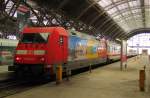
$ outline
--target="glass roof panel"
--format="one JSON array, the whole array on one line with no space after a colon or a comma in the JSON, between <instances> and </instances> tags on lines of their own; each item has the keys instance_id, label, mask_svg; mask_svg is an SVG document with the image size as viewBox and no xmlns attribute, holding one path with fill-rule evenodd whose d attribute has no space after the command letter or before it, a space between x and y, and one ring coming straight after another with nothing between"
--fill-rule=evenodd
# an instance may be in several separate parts
<instances>
[{"instance_id":1,"label":"glass roof panel","mask_svg":"<svg viewBox=\"0 0 150 98\"><path fill-rule=\"evenodd\" d=\"M141 0L100 0L98 3L116 23L123 29L128 33L133 30L136 29L143 28L145 27L144 22L143 16L145 19L145 24L146 24L150 25L149 21L146 20L150 19L150 0L144 0L144 4L149 6L145 6L145 10L143 11L142 2ZM144 13L145 13L145 15L141 14Z\"/></svg>"},{"instance_id":2,"label":"glass roof panel","mask_svg":"<svg viewBox=\"0 0 150 98\"><path fill-rule=\"evenodd\" d=\"M9 3L8 1L8 5L7 3L5 11L8 13L9 13L14 4L11 0Z\"/></svg>"},{"instance_id":3,"label":"glass roof panel","mask_svg":"<svg viewBox=\"0 0 150 98\"><path fill-rule=\"evenodd\" d=\"M112 0L101 0L97 3L103 7L105 7L111 4L112 2Z\"/></svg>"},{"instance_id":4,"label":"glass roof panel","mask_svg":"<svg viewBox=\"0 0 150 98\"><path fill-rule=\"evenodd\" d=\"M141 13L141 9L134 9L136 10L132 10L132 13Z\"/></svg>"},{"instance_id":5,"label":"glass roof panel","mask_svg":"<svg viewBox=\"0 0 150 98\"><path fill-rule=\"evenodd\" d=\"M121 0L112 0L116 3L117 2L123 1Z\"/></svg>"},{"instance_id":6,"label":"glass roof panel","mask_svg":"<svg viewBox=\"0 0 150 98\"><path fill-rule=\"evenodd\" d=\"M121 14L124 16L127 16L131 14L131 11L127 11Z\"/></svg>"},{"instance_id":7,"label":"glass roof panel","mask_svg":"<svg viewBox=\"0 0 150 98\"><path fill-rule=\"evenodd\" d=\"M128 39L127 44L129 49L136 50L137 50L138 47L139 54L142 54L142 50L145 49L149 50L148 51L149 56L150 54L150 47L149 49L150 45L150 36L149 32L142 32L144 33L135 35Z\"/></svg>"},{"instance_id":8,"label":"glass roof panel","mask_svg":"<svg viewBox=\"0 0 150 98\"><path fill-rule=\"evenodd\" d=\"M150 5L150 0L145 0L144 4L146 5Z\"/></svg>"},{"instance_id":9,"label":"glass roof panel","mask_svg":"<svg viewBox=\"0 0 150 98\"><path fill-rule=\"evenodd\" d=\"M128 8L128 4L127 3L123 3L123 4L117 6L119 10L122 10Z\"/></svg>"},{"instance_id":10,"label":"glass roof panel","mask_svg":"<svg viewBox=\"0 0 150 98\"><path fill-rule=\"evenodd\" d=\"M133 16L135 17L133 18L142 18L141 14L137 14Z\"/></svg>"},{"instance_id":11,"label":"glass roof panel","mask_svg":"<svg viewBox=\"0 0 150 98\"><path fill-rule=\"evenodd\" d=\"M130 7L140 6L140 4L139 0L131 0L129 3Z\"/></svg>"},{"instance_id":12,"label":"glass roof panel","mask_svg":"<svg viewBox=\"0 0 150 98\"><path fill-rule=\"evenodd\" d=\"M134 18L132 17L127 17L126 20L130 20Z\"/></svg>"},{"instance_id":13,"label":"glass roof panel","mask_svg":"<svg viewBox=\"0 0 150 98\"><path fill-rule=\"evenodd\" d=\"M107 14L112 14L118 11L117 8L115 8L115 7L107 11L109 13Z\"/></svg>"}]
</instances>

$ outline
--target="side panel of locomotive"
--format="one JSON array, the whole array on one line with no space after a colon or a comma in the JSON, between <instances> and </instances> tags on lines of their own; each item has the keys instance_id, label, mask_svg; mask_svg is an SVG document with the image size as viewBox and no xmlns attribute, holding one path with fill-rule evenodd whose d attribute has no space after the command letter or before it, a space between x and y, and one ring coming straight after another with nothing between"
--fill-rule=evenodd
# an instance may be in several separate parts
<instances>
[{"instance_id":1,"label":"side panel of locomotive","mask_svg":"<svg viewBox=\"0 0 150 98\"><path fill-rule=\"evenodd\" d=\"M90 35L85 34L75 31L68 31L69 33L69 51L68 64L72 70L73 69L80 68L88 66L91 64L92 65L100 63L106 62L107 58L106 45L104 41L100 41L96 40L93 36L88 36Z\"/></svg>"}]
</instances>

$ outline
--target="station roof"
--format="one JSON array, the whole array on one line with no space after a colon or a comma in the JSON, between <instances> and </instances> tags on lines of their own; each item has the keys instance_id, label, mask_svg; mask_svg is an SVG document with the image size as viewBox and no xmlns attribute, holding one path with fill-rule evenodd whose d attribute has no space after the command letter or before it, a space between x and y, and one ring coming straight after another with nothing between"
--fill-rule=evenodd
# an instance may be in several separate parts
<instances>
[{"instance_id":1,"label":"station roof","mask_svg":"<svg viewBox=\"0 0 150 98\"><path fill-rule=\"evenodd\" d=\"M88 29L92 30L94 31L89 33L97 36L102 35L109 37L107 38L118 39L116 38L123 39L127 39L132 36L139 33L145 32L149 32L150 30L150 4L150 0L25 0L23 1L28 1L24 4L32 10L34 14L36 14L38 19L42 20L41 16L42 17L50 19L52 12L51 14L50 9L57 10L58 14L63 13L62 16L65 17L64 15L71 17L74 21L78 20L85 24ZM16 7L20 4L22 4L19 2L24 0L5 0L5 4L9 1L15 2L14 3ZM10 9L9 11L13 10L12 11L8 13L11 14L15 10ZM56 17L60 17L57 14L53 16ZM79 25L74 24L78 26L82 24L79 24ZM53 19L50 20L53 22ZM53 14L57 12L55 10L55 12ZM35 13L37 12L41 12L39 13ZM49 17L45 16L49 15ZM85 25L81 26L84 27ZM39 14L41 15L37 15L37 14ZM42 13L47 13L45 14Z\"/></svg>"},{"instance_id":2,"label":"station roof","mask_svg":"<svg viewBox=\"0 0 150 98\"><path fill-rule=\"evenodd\" d=\"M98 3L111 18L126 32L128 37L129 37L135 34L140 32L144 32L148 30L149 27L150 29L150 7L149 9L150 4L150 0L97 0Z\"/></svg>"},{"instance_id":3,"label":"station roof","mask_svg":"<svg viewBox=\"0 0 150 98\"><path fill-rule=\"evenodd\" d=\"M37 4L41 7L45 7L49 9L53 8L60 9L66 13L68 17L69 16L72 17L77 20L79 20L86 24L95 28L96 34L100 33L101 34L106 36L110 38L124 38L126 37L126 33L124 29L123 29L119 26L118 25L108 14L99 4L98 1L92 0L49 0L51 1L47 0L42 1L40 0L36 0Z\"/></svg>"}]
</instances>

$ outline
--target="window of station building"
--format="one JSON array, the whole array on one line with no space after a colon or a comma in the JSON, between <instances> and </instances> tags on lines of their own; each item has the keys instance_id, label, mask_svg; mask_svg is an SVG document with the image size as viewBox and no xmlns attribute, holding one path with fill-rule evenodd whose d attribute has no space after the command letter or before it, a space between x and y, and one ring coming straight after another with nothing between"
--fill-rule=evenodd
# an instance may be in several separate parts
<instances>
[{"instance_id":1,"label":"window of station building","mask_svg":"<svg viewBox=\"0 0 150 98\"><path fill-rule=\"evenodd\" d=\"M134 50L138 50L139 52L139 54L141 54L143 49L147 49L149 54L150 54L150 33L141 33L143 34L139 34L132 37L127 41L128 47L134 49Z\"/></svg>"}]
</instances>

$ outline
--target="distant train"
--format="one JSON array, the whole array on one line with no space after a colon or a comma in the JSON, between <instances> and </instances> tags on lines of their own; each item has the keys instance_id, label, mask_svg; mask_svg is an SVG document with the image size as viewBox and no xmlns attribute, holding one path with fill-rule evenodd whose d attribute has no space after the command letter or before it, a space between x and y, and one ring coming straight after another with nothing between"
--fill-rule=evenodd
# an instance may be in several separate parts
<instances>
[{"instance_id":1,"label":"distant train","mask_svg":"<svg viewBox=\"0 0 150 98\"><path fill-rule=\"evenodd\" d=\"M135 48L127 47L127 54L128 56L133 55L137 55L138 53L137 48Z\"/></svg>"},{"instance_id":2,"label":"distant train","mask_svg":"<svg viewBox=\"0 0 150 98\"><path fill-rule=\"evenodd\" d=\"M18 40L14 40L4 39L0 39L0 65L9 65L13 63L13 55L16 47L18 43Z\"/></svg>"},{"instance_id":3,"label":"distant train","mask_svg":"<svg viewBox=\"0 0 150 98\"><path fill-rule=\"evenodd\" d=\"M61 27L32 27L28 28L28 27L22 31L22 35L21 40L20 40L16 49L14 58L14 62L13 66L9 66L10 71L14 71L18 74L30 73L33 74L48 74L52 75L56 73L55 72L56 65L61 64L63 65L63 68L67 67L71 69L72 70L81 68L86 67L90 65L96 65L94 64L104 63L111 60L120 59L120 48L121 48L120 44L104 40L105 39L97 40L96 40L94 36L89 35L75 31L71 30L68 30L68 31Z\"/></svg>"}]
</instances>

